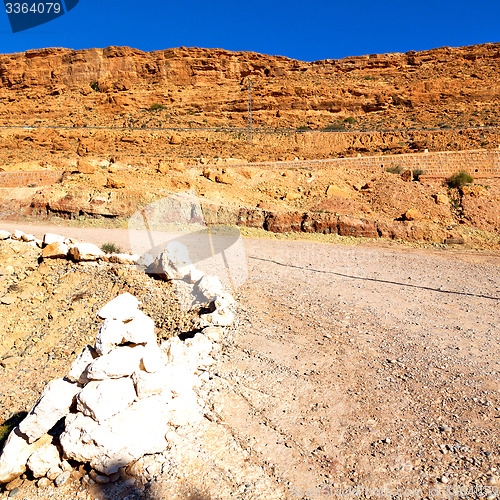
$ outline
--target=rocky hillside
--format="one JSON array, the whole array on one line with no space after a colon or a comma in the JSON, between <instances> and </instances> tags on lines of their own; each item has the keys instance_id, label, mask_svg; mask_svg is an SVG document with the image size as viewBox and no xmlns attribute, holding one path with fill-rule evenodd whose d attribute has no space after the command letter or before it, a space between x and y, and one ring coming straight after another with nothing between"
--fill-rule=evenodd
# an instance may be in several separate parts
<instances>
[{"instance_id":1,"label":"rocky hillside","mask_svg":"<svg viewBox=\"0 0 500 500\"><path fill-rule=\"evenodd\" d=\"M103 49L74 50L59 48L41 49L0 56L0 116L3 123L35 125L109 125L204 126L209 125L246 126L248 88L247 77L253 80L254 125L260 127L367 128L471 126L496 125L500 100L500 43L455 48L444 47L427 51L363 56L308 62L247 52L232 52L218 49L180 48L149 52L123 47L110 47Z\"/></svg>"}]
</instances>

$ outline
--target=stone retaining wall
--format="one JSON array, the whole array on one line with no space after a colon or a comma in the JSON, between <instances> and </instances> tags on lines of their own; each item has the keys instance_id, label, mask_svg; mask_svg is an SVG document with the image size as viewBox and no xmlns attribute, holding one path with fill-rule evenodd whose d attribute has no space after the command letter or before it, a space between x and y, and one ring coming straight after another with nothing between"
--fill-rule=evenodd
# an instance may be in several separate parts
<instances>
[{"instance_id":1,"label":"stone retaining wall","mask_svg":"<svg viewBox=\"0 0 500 500\"><path fill-rule=\"evenodd\" d=\"M428 175L434 177L447 177L461 170L465 170L474 177L500 177L500 150L468 150L464 151L455 151L420 153L381 156L366 156L321 160L253 163L228 165L233 168L243 167L280 168L323 168L368 169L366 170L377 169L384 170L391 167L399 166L404 169L421 169ZM217 168L221 165L212 165Z\"/></svg>"}]
</instances>

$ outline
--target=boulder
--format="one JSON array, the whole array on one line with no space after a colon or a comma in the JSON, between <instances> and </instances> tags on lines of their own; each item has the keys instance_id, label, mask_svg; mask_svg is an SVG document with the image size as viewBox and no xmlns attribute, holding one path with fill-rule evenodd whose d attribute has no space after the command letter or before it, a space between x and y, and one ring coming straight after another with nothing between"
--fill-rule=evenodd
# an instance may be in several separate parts
<instances>
[{"instance_id":1,"label":"boulder","mask_svg":"<svg viewBox=\"0 0 500 500\"><path fill-rule=\"evenodd\" d=\"M69 251L69 246L64 243L60 241L56 241L49 244L42 249L42 258L67 258Z\"/></svg>"},{"instance_id":2,"label":"boulder","mask_svg":"<svg viewBox=\"0 0 500 500\"><path fill-rule=\"evenodd\" d=\"M159 275L169 280L179 280L190 274L190 266L192 265L187 247L180 242L172 241L167 244L163 252L158 257L156 261L156 267Z\"/></svg>"},{"instance_id":3,"label":"boulder","mask_svg":"<svg viewBox=\"0 0 500 500\"><path fill-rule=\"evenodd\" d=\"M116 319L124 322L133 319L138 309L139 302L137 298L127 292L121 294L109 302L98 311L97 315L102 319Z\"/></svg>"},{"instance_id":4,"label":"boulder","mask_svg":"<svg viewBox=\"0 0 500 500\"><path fill-rule=\"evenodd\" d=\"M42 240L44 245L49 245L56 242L64 243L65 239L65 237L63 236L51 233L45 233Z\"/></svg>"},{"instance_id":5,"label":"boulder","mask_svg":"<svg viewBox=\"0 0 500 500\"><path fill-rule=\"evenodd\" d=\"M25 419L19 424L19 431L26 435L29 443L33 443L46 433L63 417L68 413L78 392L80 391L80 387L75 383L70 382L64 379L57 379L48 383L37 402L30 411Z\"/></svg>"},{"instance_id":6,"label":"boulder","mask_svg":"<svg viewBox=\"0 0 500 500\"><path fill-rule=\"evenodd\" d=\"M90 365L97 356L98 355L95 349L90 346L86 346L83 351L79 354L73 362L71 366L70 371L68 375L69 378L76 381L81 384L86 384L89 380L87 376L87 370Z\"/></svg>"},{"instance_id":7,"label":"boulder","mask_svg":"<svg viewBox=\"0 0 500 500\"><path fill-rule=\"evenodd\" d=\"M83 261L94 261L104 256L104 252L95 245L90 243L77 243L69 249L69 254L76 262Z\"/></svg>"},{"instance_id":8,"label":"boulder","mask_svg":"<svg viewBox=\"0 0 500 500\"><path fill-rule=\"evenodd\" d=\"M18 427L13 429L4 445L0 459L0 484L4 483L8 483L18 477L26 471L26 465L28 460L33 453L46 444L51 442L52 437L45 433L41 438L30 444Z\"/></svg>"},{"instance_id":9,"label":"boulder","mask_svg":"<svg viewBox=\"0 0 500 500\"><path fill-rule=\"evenodd\" d=\"M12 239L21 241L25 233L19 230L15 230L13 234L11 236Z\"/></svg>"},{"instance_id":10,"label":"boulder","mask_svg":"<svg viewBox=\"0 0 500 500\"><path fill-rule=\"evenodd\" d=\"M47 443L41 447L30 456L27 462L27 466L32 472L34 477L39 478L45 476L50 469L54 467L58 467L61 463L61 459L59 450L53 443Z\"/></svg>"},{"instance_id":11,"label":"boulder","mask_svg":"<svg viewBox=\"0 0 500 500\"><path fill-rule=\"evenodd\" d=\"M5 240L11 238L11 233L5 230L0 230L0 240Z\"/></svg>"},{"instance_id":12,"label":"boulder","mask_svg":"<svg viewBox=\"0 0 500 500\"><path fill-rule=\"evenodd\" d=\"M77 400L77 409L85 415L91 417L95 420L100 423L104 421L128 407L135 400L137 396L132 379L127 377L115 380L111 379L97 382L93 381L88 383L78 395Z\"/></svg>"},{"instance_id":13,"label":"boulder","mask_svg":"<svg viewBox=\"0 0 500 500\"><path fill-rule=\"evenodd\" d=\"M165 435L174 423L183 422L200 418L200 409L194 397L177 398L179 401L172 405L170 396L155 395L135 402L127 408L98 425L94 420L79 413L68 418L65 430L60 438L61 443L65 456L83 462L89 462L94 469L108 475L115 473L123 466L128 464L144 455L164 451L167 446Z\"/></svg>"},{"instance_id":14,"label":"boulder","mask_svg":"<svg viewBox=\"0 0 500 500\"><path fill-rule=\"evenodd\" d=\"M334 185L329 185L326 190L326 193L325 193L327 197L332 197L349 198L352 196L349 192Z\"/></svg>"},{"instance_id":15,"label":"boulder","mask_svg":"<svg viewBox=\"0 0 500 500\"><path fill-rule=\"evenodd\" d=\"M91 174L95 173L97 169L96 168L95 164L94 164L87 160L79 158L77 161L76 167L78 172L80 173L87 174Z\"/></svg>"},{"instance_id":16,"label":"boulder","mask_svg":"<svg viewBox=\"0 0 500 500\"><path fill-rule=\"evenodd\" d=\"M139 369L142 358L144 354L144 346L138 346L132 347L126 346L116 348L110 352L94 360L89 366L86 371L87 377L91 380L96 380L115 379L129 376Z\"/></svg>"},{"instance_id":17,"label":"boulder","mask_svg":"<svg viewBox=\"0 0 500 500\"><path fill-rule=\"evenodd\" d=\"M217 276L204 275L201 279L196 286L197 289L206 299L211 300L215 297L223 294L222 284Z\"/></svg>"},{"instance_id":18,"label":"boulder","mask_svg":"<svg viewBox=\"0 0 500 500\"><path fill-rule=\"evenodd\" d=\"M407 182L411 182L413 179L413 174L411 170L405 170L400 176L403 181Z\"/></svg>"},{"instance_id":19,"label":"boulder","mask_svg":"<svg viewBox=\"0 0 500 500\"><path fill-rule=\"evenodd\" d=\"M441 205L445 205L449 204L449 201L448 196L447 196L443 194L436 194L432 197L434 198L436 204Z\"/></svg>"},{"instance_id":20,"label":"boulder","mask_svg":"<svg viewBox=\"0 0 500 500\"><path fill-rule=\"evenodd\" d=\"M410 221L421 220L423 219L423 216L418 210L414 209L410 209L405 212L403 216L404 220Z\"/></svg>"},{"instance_id":21,"label":"boulder","mask_svg":"<svg viewBox=\"0 0 500 500\"><path fill-rule=\"evenodd\" d=\"M22 235L21 240L25 242L35 242L37 239L34 235L25 233L25 234Z\"/></svg>"},{"instance_id":22,"label":"boulder","mask_svg":"<svg viewBox=\"0 0 500 500\"><path fill-rule=\"evenodd\" d=\"M115 178L109 177L108 176L105 186L106 188L117 189L121 189L126 187L126 183L123 181Z\"/></svg>"}]
</instances>

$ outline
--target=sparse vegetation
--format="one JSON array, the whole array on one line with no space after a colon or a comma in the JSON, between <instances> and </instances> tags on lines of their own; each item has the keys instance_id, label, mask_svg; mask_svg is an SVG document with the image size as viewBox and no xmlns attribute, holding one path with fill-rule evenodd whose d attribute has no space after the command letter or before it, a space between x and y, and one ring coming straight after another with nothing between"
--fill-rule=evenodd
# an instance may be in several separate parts
<instances>
[{"instance_id":1,"label":"sparse vegetation","mask_svg":"<svg viewBox=\"0 0 500 500\"><path fill-rule=\"evenodd\" d=\"M413 169L412 173L414 182L415 181L419 181L420 177L420 176L425 174L425 171L421 169Z\"/></svg>"},{"instance_id":2,"label":"sparse vegetation","mask_svg":"<svg viewBox=\"0 0 500 500\"><path fill-rule=\"evenodd\" d=\"M401 174L402 174L404 170L402 166L398 164L395 164L391 166L386 168L386 172L400 175Z\"/></svg>"},{"instance_id":3,"label":"sparse vegetation","mask_svg":"<svg viewBox=\"0 0 500 500\"><path fill-rule=\"evenodd\" d=\"M90 87L96 92L100 92L99 86L97 81L92 83L91 82Z\"/></svg>"},{"instance_id":4,"label":"sparse vegetation","mask_svg":"<svg viewBox=\"0 0 500 500\"><path fill-rule=\"evenodd\" d=\"M101 246L101 250L106 253L108 254L115 253L121 253L121 249L113 243L105 243Z\"/></svg>"},{"instance_id":5,"label":"sparse vegetation","mask_svg":"<svg viewBox=\"0 0 500 500\"><path fill-rule=\"evenodd\" d=\"M468 184L472 183L474 179L471 175L464 170L461 171L452 175L447 181L449 187L454 188L461 188Z\"/></svg>"},{"instance_id":6,"label":"sparse vegetation","mask_svg":"<svg viewBox=\"0 0 500 500\"><path fill-rule=\"evenodd\" d=\"M341 131L346 129L344 128L346 128L344 123L339 121L328 125L323 128L324 131L331 131L329 130L336 131Z\"/></svg>"},{"instance_id":7,"label":"sparse vegetation","mask_svg":"<svg viewBox=\"0 0 500 500\"><path fill-rule=\"evenodd\" d=\"M155 111L160 111L166 109L167 109L166 106L159 103L153 103L148 109L148 111L152 112Z\"/></svg>"},{"instance_id":8,"label":"sparse vegetation","mask_svg":"<svg viewBox=\"0 0 500 500\"><path fill-rule=\"evenodd\" d=\"M21 411L23 412L18 412L14 414L7 420L0 425L0 454L4 444L13 428L14 428L26 417L27 413L26 411Z\"/></svg>"}]
</instances>

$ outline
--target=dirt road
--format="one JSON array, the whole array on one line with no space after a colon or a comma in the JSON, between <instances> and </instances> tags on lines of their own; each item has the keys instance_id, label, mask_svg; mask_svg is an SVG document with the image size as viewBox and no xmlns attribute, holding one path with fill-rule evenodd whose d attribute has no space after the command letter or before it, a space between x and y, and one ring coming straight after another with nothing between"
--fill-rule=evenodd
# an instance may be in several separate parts
<instances>
[{"instance_id":1,"label":"dirt road","mask_svg":"<svg viewBox=\"0 0 500 500\"><path fill-rule=\"evenodd\" d=\"M500 256L457 252L435 252L405 248L349 247L305 242L244 239L249 277L236 294L241 308L239 322L227 344L223 357L207 387L211 410L216 421L226 428L247 462L259 468L289 498L345 497L378 498L383 487L386 497L443 498L457 491L469 491L467 499L496 494L500 483L500 398L499 394L500 352ZM100 244L101 235L90 230L54 228L50 230ZM231 495L221 494L214 485L205 498L258 498L244 493L241 476ZM225 457L225 466L217 470L227 482L237 482L231 474L242 454Z\"/></svg>"}]
</instances>

